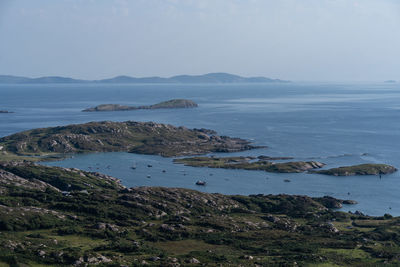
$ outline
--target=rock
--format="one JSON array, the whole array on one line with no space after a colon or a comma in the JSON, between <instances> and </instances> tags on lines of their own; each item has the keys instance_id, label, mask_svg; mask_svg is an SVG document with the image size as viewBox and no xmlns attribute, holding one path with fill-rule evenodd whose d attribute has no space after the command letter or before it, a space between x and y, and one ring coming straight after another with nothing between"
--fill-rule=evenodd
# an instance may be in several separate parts
<instances>
[{"instance_id":1,"label":"rock","mask_svg":"<svg viewBox=\"0 0 400 267\"><path fill-rule=\"evenodd\" d=\"M38 254L40 257L44 257L46 254L46 252L42 250L40 250L39 252L38 250Z\"/></svg>"},{"instance_id":2,"label":"rock","mask_svg":"<svg viewBox=\"0 0 400 267\"><path fill-rule=\"evenodd\" d=\"M154 256L149 259L151 261L156 261L160 260L160 257Z\"/></svg>"},{"instance_id":3,"label":"rock","mask_svg":"<svg viewBox=\"0 0 400 267\"><path fill-rule=\"evenodd\" d=\"M198 259L194 258L193 258L189 260L189 263L194 264L200 264L200 261Z\"/></svg>"},{"instance_id":4,"label":"rock","mask_svg":"<svg viewBox=\"0 0 400 267\"><path fill-rule=\"evenodd\" d=\"M344 204L351 205L358 204L358 202L354 200L343 200L342 204L343 203Z\"/></svg>"}]
</instances>

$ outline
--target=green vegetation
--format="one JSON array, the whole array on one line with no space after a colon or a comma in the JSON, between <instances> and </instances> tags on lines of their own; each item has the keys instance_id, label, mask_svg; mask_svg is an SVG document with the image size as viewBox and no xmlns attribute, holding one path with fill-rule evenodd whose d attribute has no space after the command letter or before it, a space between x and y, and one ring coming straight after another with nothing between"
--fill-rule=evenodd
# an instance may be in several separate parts
<instances>
[{"instance_id":1,"label":"green vegetation","mask_svg":"<svg viewBox=\"0 0 400 267\"><path fill-rule=\"evenodd\" d=\"M311 171L314 173L329 175L340 176L367 175L378 175L389 174L397 171L398 170L394 167L389 165L383 164L360 164L362 165L349 166L329 169L327 170Z\"/></svg>"},{"instance_id":2,"label":"green vegetation","mask_svg":"<svg viewBox=\"0 0 400 267\"><path fill-rule=\"evenodd\" d=\"M182 99L173 99L167 101L161 102L157 104L146 106L140 106L136 107L132 106L127 106L116 104L102 104L95 107L82 110L84 112L90 112L113 111L125 111L129 110L150 109L160 109L183 108L193 108L198 106L196 103L190 100Z\"/></svg>"},{"instance_id":3,"label":"green vegetation","mask_svg":"<svg viewBox=\"0 0 400 267\"><path fill-rule=\"evenodd\" d=\"M306 171L311 169L320 168L325 165L322 163L313 161L305 162L288 162L276 163L268 161L262 159L255 161L255 157L192 157L190 158L183 158L175 159L174 162L183 164L187 166L198 167L220 168L231 169L258 170L262 170L267 172L284 173L297 173Z\"/></svg>"},{"instance_id":4,"label":"green vegetation","mask_svg":"<svg viewBox=\"0 0 400 267\"><path fill-rule=\"evenodd\" d=\"M248 141L242 139L216 135L215 132L205 129L188 129L184 127L176 127L171 125L152 123L154 122L135 122L131 121L123 122L109 122L91 122L90 123L37 129L17 133L6 137L0 138L0 156L4 157L23 156L47 156L70 153L101 152L124 151L135 153L168 156L193 155L211 152L228 152L239 151L256 148L250 145Z\"/></svg>"},{"instance_id":5,"label":"green vegetation","mask_svg":"<svg viewBox=\"0 0 400 267\"><path fill-rule=\"evenodd\" d=\"M292 266L296 264L302 266L374 266L386 263L396 265L400 264L400 219L389 215L374 217L334 211L328 208L340 206L343 201L329 197L315 198L300 196L278 195L227 196L219 194L209 194L186 189L153 187L127 188L121 186L117 179L105 175L73 169L40 166L32 163L15 162L0 164L0 266L69 266L74 264L80 266L99 264L105 266L140 266L147 263L152 266L195 266L199 262L208 266L247 266L257 264L263 266Z\"/></svg>"}]
</instances>

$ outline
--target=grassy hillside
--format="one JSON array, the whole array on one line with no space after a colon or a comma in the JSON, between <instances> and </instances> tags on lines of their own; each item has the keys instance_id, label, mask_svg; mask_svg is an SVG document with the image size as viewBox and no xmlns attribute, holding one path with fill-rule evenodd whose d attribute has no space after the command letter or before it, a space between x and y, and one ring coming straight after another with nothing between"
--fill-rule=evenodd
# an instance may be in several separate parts
<instances>
[{"instance_id":1,"label":"grassy hillside","mask_svg":"<svg viewBox=\"0 0 400 267\"><path fill-rule=\"evenodd\" d=\"M264 266L375 266L385 263L400 264L400 219L389 216L373 217L333 211L329 208L341 206L343 202L330 197L318 198L282 195L227 196L219 194L208 194L186 189L172 188L146 187L126 189L117 180L109 176L77 170L42 166L29 163L5 163L0 166L0 266L15 266L20 265L43 266L48 265L69 266L74 264L80 266L99 264L105 266L141 266L147 263L152 266L193 266L204 264L208 266L252 266L256 264Z\"/></svg>"}]
</instances>

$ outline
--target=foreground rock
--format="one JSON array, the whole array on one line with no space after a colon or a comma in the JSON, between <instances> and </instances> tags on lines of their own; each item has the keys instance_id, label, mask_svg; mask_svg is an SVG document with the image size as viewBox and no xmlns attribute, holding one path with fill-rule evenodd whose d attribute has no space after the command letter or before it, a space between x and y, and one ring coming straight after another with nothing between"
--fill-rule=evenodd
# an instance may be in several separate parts
<instances>
[{"instance_id":1,"label":"foreground rock","mask_svg":"<svg viewBox=\"0 0 400 267\"><path fill-rule=\"evenodd\" d=\"M204 193L188 189L152 187L124 188L115 178L74 169L47 167L28 163L16 162L0 164L0 260L3 265L18 266L96 266L136 266L147 264L154 266L192 266L196 264L210 266L317 266L380 266L386 263L392 266L399 266L400 232L399 227L400 219L387 215L380 217L366 216L359 212L353 214L335 211L329 208L338 208L344 201L329 197L313 198L305 196L271 195L232 196Z\"/></svg>"},{"instance_id":2,"label":"foreground rock","mask_svg":"<svg viewBox=\"0 0 400 267\"><path fill-rule=\"evenodd\" d=\"M139 107L121 105L117 104L105 104L99 105L95 107L82 110L84 112L90 112L113 111L125 111L129 110L150 109L163 109L186 108L193 108L198 106L196 103L190 100L182 99L174 99L172 100L165 101L157 104L146 106L137 106Z\"/></svg>"},{"instance_id":3,"label":"foreground rock","mask_svg":"<svg viewBox=\"0 0 400 267\"><path fill-rule=\"evenodd\" d=\"M250 145L250 142L242 139L215 135L213 131L201 129L188 129L184 127L176 127L171 125L148 122L135 122L131 121L123 122L93 122L82 124L36 129L22 132L5 137L0 138L0 150L4 152L12 153L20 155L43 155L51 153L72 153L125 151L135 153L168 156L197 155L212 152L230 152L241 151L256 148L255 146Z\"/></svg>"},{"instance_id":4,"label":"foreground rock","mask_svg":"<svg viewBox=\"0 0 400 267\"><path fill-rule=\"evenodd\" d=\"M309 170L316 169L323 167L325 164L318 162L314 161L302 162L304 161L294 162L287 162L277 163L264 160L268 157L264 156L257 161L252 161L256 159L255 157L220 157L222 158L214 157L196 157L175 159L174 162L186 165L186 166L199 167L219 168L232 169L257 170L261 170L269 172L280 173L297 173L304 172ZM283 159L281 157L277 159Z\"/></svg>"},{"instance_id":5,"label":"foreground rock","mask_svg":"<svg viewBox=\"0 0 400 267\"><path fill-rule=\"evenodd\" d=\"M330 169L326 170L312 171L310 172L314 173L337 176L345 176L366 175L379 175L390 174L395 172L398 170L394 167L389 165L383 164L362 164L360 165L348 166Z\"/></svg>"}]
</instances>

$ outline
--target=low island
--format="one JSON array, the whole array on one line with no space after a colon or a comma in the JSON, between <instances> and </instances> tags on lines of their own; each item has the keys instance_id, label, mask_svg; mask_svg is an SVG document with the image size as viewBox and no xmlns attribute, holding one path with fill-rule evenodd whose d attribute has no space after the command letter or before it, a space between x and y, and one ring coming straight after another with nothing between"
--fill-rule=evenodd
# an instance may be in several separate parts
<instances>
[{"instance_id":1,"label":"low island","mask_svg":"<svg viewBox=\"0 0 400 267\"><path fill-rule=\"evenodd\" d=\"M12 113L14 112L4 110L0 110L0 113Z\"/></svg>"},{"instance_id":2,"label":"low island","mask_svg":"<svg viewBox=\"0 0 400 267\"><path fill-rule=\"evenodd\" d=\"M82 110L84 112L94 112L115 111L127 111L131 110L152 109L165 109L188 108L194 108L198 106L195 102L190 100L184 99L174 99L170 100L151 105L145 106L128 106L116 104L104 104L94 107Z\"/></svg>"},{"instance_id":3,"label":"low island","mask_svg":"<svg viewBox=\"0 0 400 267\"><path fill-rule=\"evenodd\" d=\"M297 173L304 172L309 170L316 169L323 167L325 164L319 162L313 161L282 162L278 163L272 162L265 160L265 158L270 159L273 157L261 156L257 161L255 157L195 157L174 159L174 162L186 165L186 166L199 167L219 168L230 169L258 170L269 172L280 173ZM281 157L276 159L282 159Z\"/></svg>"},{"instance_id":4,"label":"low island","mask_svg":"<svg viewBox=\"0 0 400 267\"><path fill-rule=\"evenodd\" d=\"M389 165L383 164L359 164L361 165L347 166L337 168L333 168L326 170L310 171L314 173L337 176L345 176L368 175L379 175L390 174L395 172L398 170L394 167Z\"/></svg>"}]
</instances>

